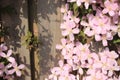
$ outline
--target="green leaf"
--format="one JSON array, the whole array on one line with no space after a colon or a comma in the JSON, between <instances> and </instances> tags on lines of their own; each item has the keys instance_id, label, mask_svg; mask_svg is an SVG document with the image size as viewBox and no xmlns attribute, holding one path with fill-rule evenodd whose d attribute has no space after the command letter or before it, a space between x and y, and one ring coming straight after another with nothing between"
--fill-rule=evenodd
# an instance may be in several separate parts
<instances>
[{"instance_id":1,"label":"green leaf","mask_svg":"<svg viewBox=\"0 0 120 80\"><path fill-rule=\"evenodd\" d=\"M114 40L113 43L115 44L120 43L120 39L116 39L118 40Z\"/></svg>"},{"instance_id":2,"label":"green leaf","mask_svg":"<svg viewBox=\"0 0 120 80\"><path fill-rule=\"evenodd\" d=\"M73 9L75 16L78 16L79 14L79 8L75 2L73 5Z\"/></svg>"}]
</instances>

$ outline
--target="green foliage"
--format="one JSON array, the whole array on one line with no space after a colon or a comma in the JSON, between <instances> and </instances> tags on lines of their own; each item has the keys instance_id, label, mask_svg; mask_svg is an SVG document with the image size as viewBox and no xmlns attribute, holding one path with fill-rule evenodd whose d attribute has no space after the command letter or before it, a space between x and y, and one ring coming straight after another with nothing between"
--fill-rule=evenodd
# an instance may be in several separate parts
<instances>
[{"instance_id":1,"label":"green foliage","mask_svg":"<svg viewBox=\"0 0 120 80\"><path fill-rule=\"evenodd\" d=\"M73 11L76 17L77 16L79 15L79 8L75 2L73 5Z\"/></svg>"},{"instance_id":2,"label":"green foliage","mask_svg":"<svg viewBox=\"0 0 120 80\"><path fill-rule=\"evenodd\" d=\"M118 40L114 40L113 43L115 44L120 43L120 39L116 39Z\"/></svg>"},{"instance_id":3,"label":"green foliage","mask_svg":"<svg viewBox=\"0 0 120 80\"><path fill-rule=\"evenodd\" d=\"M40 44L40 40L39 42L38 37L31 35L33 34L29 31L28 31L26 36L24 36L24 41L26 41L22 44L25 45L26 45L28 49L33 48L39 47L37 46Z\"/></svg>"},{"instance_id":4,"label":"green foliage","mask_svg":"<svg viewBox=\"0 0 120 80\"><path fill-rule=\"evenodd\" d=\"M119 39L118 34L116 34L113 38L113 40L109 42L115 45L119 45L120 43L120 37Z\"/></svg>"},{"instance_id":5,"label":"green foliage","mask_svg":"<svg viewBox=\"0 0 120 80\"><path fill-rule=\"evenodd\" d=\"M6 65L10 62L5 58L1 57L0 59L0 63L4 63L2 64Z\"/></svg>"},{"instance_id":6,"label":"green foliage","mask_svg":"<svg viewBox=\"0 0 120 80\"><path fill-rule=\"evenodd\" d=\"M71 11L72 10L73 11L75 16L79 16L80 20L83 16L85 16L89 13L93 13L95 11L93 10L91 5L90 4L89 9L85 9L84 5L79 6L81 7L77 6L77 4L75 3L70 3L70 7L69 5Z\"/></svg>"}]
</instances>

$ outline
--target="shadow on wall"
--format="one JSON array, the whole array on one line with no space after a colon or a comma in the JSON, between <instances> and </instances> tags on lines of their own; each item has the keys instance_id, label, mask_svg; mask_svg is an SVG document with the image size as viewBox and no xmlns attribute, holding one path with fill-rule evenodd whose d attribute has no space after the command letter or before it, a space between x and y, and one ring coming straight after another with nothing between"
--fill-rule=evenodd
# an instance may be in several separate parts
<instances>
[{"instance_id":1,"label":"shadow on wall","mask_svg":"<svg viewBox=\"0 0 120 80\"><path fill-rule=\"evenodd\" d=\"M48 30L50 29L49 26L52 23L50 15L58 15L57 7L58 8L60 8L62 3L64 3L64 0L33 0L36 2L35 5L37 8L35 7L34 11L33 9L34 16L33 21L36 21L40 26L39 25L40 31L39 38L42 43L39 48L40 50L40 63L39 61L40 67L40 75L38 70L37 72L37 69L35 69L38 74L35 80L39 79L40 76L44 76L49 74L51 66L58 64L56 59L60 57L57 55L56 54L54 58L52 54L51 56L51 52L56 53L50 49L54 46L53 45L54 41L53 40L55 33L54 35ZM26 25L22 24L25 22L22 22L21 18L28 18L27 9L27 0L1 0L4 4L2 5L6 4L6 5L10 4L16 9L17 13L17 14L8 15L6 14L3 15L4 17L5 26L9 26L9 39L8 37L6 41L10 41L6 43L8 44L6 45L12 45L13 50L16 51L17 51L17 48L21 48L21 36L24 36L25 34ZM26 57L24 57L24 59L20 57L20 53L16 53L18 54L14 56L18 59L17 61L26 65L28 69L29 68L30 68L29 64L26 63ZM24 75L20 78L15 78L18 80L25 80L25 75L29 75L26 71ZM42 19L43 19L48 22L43 24L41 19ZM55 62L53 63L51 63L51 60ZM45 80L42 78L40 78L40 80ZM40 19L38 19L40 16L42 18ZM5 3L8 2L7 4ZM57 27L56 25L55 27Z\"/></svg>"},{"instance_id":2,"label":"shadow on wall","mask_svg":"<svg viewBox=\"0 0 120 80\"><path fill-rule=\"evenodd\" d=\"M24 5L26 5L26 3L23 4L23 0L18 1L20 0L1 0L2 5L1 3L1 5L5 6L9 5L15 9L15 13L11 14L7 14L6 12L6 14L2 14L2 21L4 22L3 26L6 27L8 27L8 34L9 32L7 39L6 37L5 43L6 41L8 46L11 45L13 46L13 50L16 51L16 49L21 47L20 42L21 44L21 36L25 35L25 24L23 27L22 22L20 18L21 12L21 7ZM26 14L21 14L24 15ZM25 11L24 13L26 13Z\"/></svg>"},{"instance_id":3,"label":"shadow on wall","mask_svg":"<svg viewBox=\"0 0 120 80\"><path fill-rule=\"evenodd\" d=\"M42 18L47 20L50 21L49 16L51 14L56 14L57 16L57 8L60 8L62 3L66 2L64 1L66 0L38 0L37 3L37 7L38 5L37 10L37 16L36 21L37 19L39 23L42 21L38 20L38 17L42 17Z\"/></svg>"},{"instance_id":4,"label":"shadow on wall","mask_svg":"<svg viewBox=\"0 0 120 80\"><path fill-rule=\"evenodd\" d=\"M17 62L21 64L21 63L25 64L25 65L29 70L30 68L30 64L27 64L26 58L25 56L21 57L20 58L21 54L24 54L24 53L19 54L21 53L18 53L17 49L22 47L21 42L21 36L24 36L25 34L25 30L27 26L28 28L28 23L26 23L27 21L26 22L27 16L27 0L0 0L0 5L3 7L9 5L15 9L16 13L11 14L7 14L6 12L6 14L2 14L2 21L4 22L3 26L6 27L8 27L8 37L5 38L5 41L6 45L13 49L13 51L17 54L13 55L16 57L17 61ZM31 76L30 75L29 73L25 71L24 73L25 73L22 77L18 78L16 76L16 80L25 80L26 75L27 76Z\"/></svg>"},{"instance_id":5,"label":"shadow on wall","mask_svg":"<svg viewBox=\"0 0 120 80\"><path fill-rule=\"evenodd\" d=\"M50 34L49 33L47 29L46 29L42 26L41 26L43 30L43 31L40 35L39 37L42 43L40 46L40 73L38 76L40 76L40 74L46 74L46 72L47 74L50 68L50 65L49 65L51 57L51 55L49 54L51 51L51 47L53 42L52 38L54 37ZM43 35L44 33L48 35Z\"/></svg>"},{"instance_id":6,"label":"shadow on wall","mask_svg":"<svg viewBox=\"0 0 120 80\"><path fill-rule=\"evenodd\" d=\"M42 43L39 48L40 50L40 75L39 73L38 77L40 80L44 80L46 76L47 78L50 73L50 69L54 66L57 66L59 57L61 57L57 55L59 54L54 54L58 52L54 52L56 51L52 49L55 49L55 41L54 41L57 35L58 36L60 37L62 35L54 34L54 32L58 33L56 32L58 31L53 31L57 29L56 27L59 27L58 22L60 23L61 22L60 18L61 14L60 16L58 12L58 8L60 8L62 3L66 2L64 1L66 0L37 0L37 4L36 2L37 8L37 17L35 19L37 22L39 26L38 25L39 29L39 38ZM59 15L59 17L57 16ZM37 78L36 80L38 80Z\"/></svg>"},{"instance_id":7,"label":"shadow on wall","mask_svg":"<svg viewBox=\"0 0 120 80\"><path fill-rule=\"evenodd\" d=\"M35 75L38 76L34 79L36 80L40 80L38 79L43 80L46 78L47 78L50 73L50 69L54 66L57 66L58 64L58 60L60 59L60 55L58 54L54 54L57 53L61 53L55 50L56 51L55 53L52 49L53 45L55 48L54 41L53 36L54 38L53 34L52 36L48 29L45 29L47 28L41 25L40 28L41 26L42 31L39 35L39 38L42 43L41 44L39 47L39 56L40 54L39 63L40 69L39 70L41 71L34 71L39 74Z\"/></svg>"}]
</instances>

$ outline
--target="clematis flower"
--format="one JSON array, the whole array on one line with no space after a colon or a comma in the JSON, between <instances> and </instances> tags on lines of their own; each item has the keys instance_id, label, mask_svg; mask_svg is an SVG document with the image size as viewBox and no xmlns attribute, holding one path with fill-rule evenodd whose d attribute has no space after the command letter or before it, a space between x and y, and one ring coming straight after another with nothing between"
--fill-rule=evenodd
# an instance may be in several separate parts
<instances>
[{"instance_id":1,"label":"clematis flower","mask_svg":"<svg viewBox=\"0 0 120 80\"><path fill-rule=\"evenodd\" d=\"M116 11L117 11L119 7L117 3L107 0L104 2L105 7L102 12L105 13L103 14L109 13L110 16L114 16Z\"/></svg>"},{"instance_id":2,"label":"clematis flower","mask_svg":"<svg viewBox=\"0 0 120 80\"><path fill-rule=\"evenodd\" d=\"M2 53L3 55L4 53L5 52L2 52L7 50L7 47L3 44L1 44L0 47L0 57Z\"/></svg>"},{"instance_id":3,"label":"clematis flower","mask_svg":"<svg viewBox=\"0 0 120 80\"><path fill-rule=\"evenodd\" d=\"M80 30L78 30L80 29L74 26L76 26L75 22L71 21L67 21L67 23L66 21L62 27L62 35L65 36L69 36L70 40L73 41L74 39L74 34L78 34ZM64 26L64 27L63 28L63 26Z\"/></svg>"},{"instance_id":4,"label":"clematis flower","mask_svg":"<svg viewBox=\"0 0 120 80\"><path fill-rule=\"evenodd\" d=\"M64 38L62 38L61 41L62 45L58 44L56 45L56 49L62 50L62 53L61 51L62 55L66 55L67 53L67 40Z\"/></svg>"},{"instance_id":5,"label":"clematis flower","mask_svg":"<svg viewBox=\"0 0 120 80\"><path fill-rule=\"evenodd\" d=\"M6 44L1 44L0 47L0 52L5 51L7 50L7 46L4 45Z\"/></svg>"},{"instance_id":6,"label":"clematis flower","mask_svg":"<svg viewBox=\"0 0 120 80\"><path fill-rule=\"evenodd\" d=\"M115 53L117 52L111 50L111 51L107 48L101 50L103 51L98 52L98 53L90 50L90 48L92 45L87 44L83 44L75 39L77 34L77 36L79 36L78 33L81 31L79 30L83 30L87 37L94 37L95 41L101 41L104 47L108 46L108 40L113 40L113 38L118 32L118 36L120 36L119 25L120 8L118 5L120 4L118 0L73 0L67 0L68 4L70 3L70 5L65 8L62 8L61 11L64 15L63 16L63 21L60 26L61 32L62 32L62 36L66 38L61 39L61 44L56 45L56 48L60 50L63 56L63 60L61 60L58 62L59 66L52 69L51 68L51 73L48 79L45 80L80 80L78 79L85 80L119 80L120 78L115 74L113 73L120 71L120 66L119 66L117 61L116 61L119 57L118 53ZM72 8L68 8L74 5L71 4L77 4L78 8L79 6L81 11L82 7L80 6L82 6L89 10L89 7L92 7L93 11L93 12L81 15L76 17L75 15L74 17L74 11L73 13ZM80 77L82 74L82 78ZM82 15L82 20L81 18Z\"/></svg>"},{"instance_id":7,"label":"clematis flower","mask_svg":"<svg viewBox=\"0 0 120 80\"><path fill-rule=\"evenodd\" d=\"M98 71L99 72L95 72L93 73L89 76L87 76L85 80L107 80L107 76L102 73Z\"/></svg>"},{"instance_id":8,"label":"clematis flower","mask_svg":"<svg viewBox=\"0 0 120 80\"><path fill-rule=\"evenodd\" d=\"M16 73L17 76L21 76L21 71L19 71L25 67L25 65L21 64L20 63L19 67L17 63L12 63L12 65L13 69L9 70L8 73L11 74Z\"/></svg>"},{"instance_id":9,"label":"clematis flower","mask_svg":"<svg viewBox=\"0 0 120 80\"><path fill-rule=\"evenodd\" d=\"M73 66L73 70L78 70L78 73L81 75L83 75L84 72L82 68L78 63L77 65L75 65Z\"/></svg>"},{"instance_id":10,"label":"clematis flower","mask_svg":"<svg viewBox=\"0 0 120 80\"><path fill-rule=\"evenodd\" d=\"M63 8L61 8L61 12L66 14L68 12L69 8L69 4L65 4L65 7Z\"/></svg>"},{"instance_id":11,"label":"clematis flower","mask_svg":"<svg viewBox=\"0 0 120 80\"><path fill-rule=\"evenodd\" d=\"M6 58L9 62L14 63L15 61L15 60L12 56L11 58L12 52L12 50L8 50L7 54L3 53L0 54L3 58Z\"/></svg>"},{"instance_id":12,"label":"clematis flower","mask_svg":"<svg viewBox=\"0 0 120 80\"><path fill-rule=\"evenodd\" d=\"M49 75L49 79L55 80L57 80L56 68L53 68L51 71L52 74ZM48 79L44 79L47 80L48 80Z\"/></svg>"},{"instance_id":13,"label":"clematis flower","mask_svg":"<svg viewBox=\"0 0 120 80\"><path fill-rule=\"evenodd\" d=\"M11 63L10 63L6 65L2 64L2 68L1 66L0 71L1 76L5 77L4 76L4 75L8 76L9 74L9 72L8 72L11 66Z\"/></svg>"},{"instance_id":14,"label":"clematis flower","mask_svg":"<svg viewBox=\"0 0 120 80\"><path fill-rule=\"evenodd\" d=\"M80 19L73 15L73 11L68 11L68 16L70 21L71 20L75 22L77 25L79 23ZM67 19L66 18L66 20L67 20Z\"/></svg>"},{"instance_id":15,"label":"clematis flower","mask_svg":"<svg viewBox=\"0 0 120 80\"><path fill-rule=\"evenodd\" d=\"M77 6L81 6L82 2L81 0L77 0L76 2Z\"/></svg>"},{"instance_id":16,"label":"clematis flower","mask_svg":"<svg viewBox=\"0 0 120 80\"><path fill-rule=\"evenodd\" d=\"M59 67L55 67L51 70L53 74L53 71L55 75L61 75L68 74L71 70L71 66L67 64L64 64L63 60L60 60L58 64L59 64Z\"/></svg>"}]
</instances>

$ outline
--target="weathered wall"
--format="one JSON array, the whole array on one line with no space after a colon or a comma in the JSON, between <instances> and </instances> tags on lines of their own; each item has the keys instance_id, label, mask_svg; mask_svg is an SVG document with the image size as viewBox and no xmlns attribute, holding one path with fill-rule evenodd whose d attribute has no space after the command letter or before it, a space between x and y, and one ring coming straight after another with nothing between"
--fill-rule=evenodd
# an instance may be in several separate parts
<instances>
[{"instance_id":1,"label":"weathered wall","mask_svg":"<svg viewBox=\"0 0 120 80\"><path fill-rule=\"evenodd\" d=\"M61 36L60 27L59 28L62 19L60 9L62 5L64 2L64 0L35 0L36 2L36 6L37 10L36 13L35 20L37 23L39 35L39 40L40 40L42 44L39 47L39 52L37 53L35 53L35 80L44 80L46 76L47 77L50 72L50 70L53 66L57 66L59 64L57 64L60 57L59 55L59 51L58 53L55 48L56 44L60 43ZM28 49L26 49L26 46L22 45L23 41L23 36L25 36L28 29L28 12L27 0L3 0L3 6L5 5L12 4L12 6L16 8L17 12L17 14L14 14L10 15L4 14L2 19L5 23L4 22L5 26L9 26L10 32L9 30L9 34L10 38L5 41L7 41L7 45L11 45L10 48L12 48L14 50L17 61L26 65L25 71L23 76L19 78L15 78L15 80L31 80L31 76L30 65L34 66L31 64L30 63L30 54Z\"/></svg>"},{"instance_id":2,"label":"weathered wall","mask_svg":"<svg viewBox=\"0 0 120 80\"><path fill-rule=\"evenodd\" d=\"M3 24L6 28L6 25L9 29L9 38L5 39L6 45L8 45L12 50L13 48L14 54L15 56L17 61L20 63L21 63L25 64L26 68L25 69L25 73L24 71L22 77L18 78L15 78L15 80L31 80L30 65L30 61L29 50L25 48L27 47L23 45L22 46L23 40L23 36L25 36L28 29L28 18L27 14L28 16L27 9L27 3L26 1L28 0L1 0L0 3L0 5L5 6L10 4L11 6L15 8L16 12L17 13L9 14L2 14L2 21L4 22Z\"/></svg>"},{"instance_id":3,"label":"weathered wall","mask_svg":"<svg viewBox=\"0 0 120 80\"><path fill-rule=\"evenodd\" d=\"M42 43L39 48L40 50L40 79L38 80L44 80L45 76L46 78L50 72L50 70L53 66L57 66L59 64L57 64L60 57L59 55L58 57L59 53L57 53L55 48L56 44L60 43L61 35L60 28L60 24L62 19L60 9L64 1L65 0L38 0L37 7L38 24L39 30L39 38Z\"/></svg>"}]
</instances>

